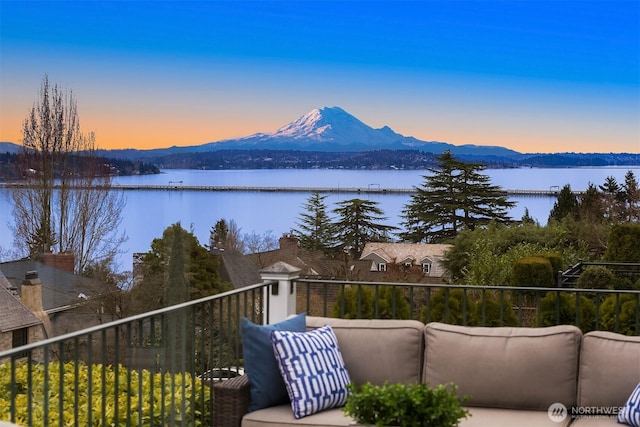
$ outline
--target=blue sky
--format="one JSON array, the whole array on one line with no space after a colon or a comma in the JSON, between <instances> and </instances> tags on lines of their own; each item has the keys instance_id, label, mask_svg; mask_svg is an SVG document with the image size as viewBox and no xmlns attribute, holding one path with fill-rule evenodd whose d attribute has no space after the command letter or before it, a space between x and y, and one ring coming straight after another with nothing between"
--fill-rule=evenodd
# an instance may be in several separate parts
<instances>
[{"instance_id":1,"label":"blue sky","mask_svg":"<svg viewBox=\"0 0 640 427\"><path fill-rule=\"evenodd\" d=\"M98 145L105 148L141 148L191 145L274 130L314 108L338 105L373 127L389 126L401 134L458 144L502 145L523 152L579 151L584 152L640 152L640 1L412 1L408 2L362 1L250 1L182 2L122 1L0 1L0 140L19 142L21 123L36 98L43 76L76 94L83 131L95 131Z\"/></svg>"}]
</instances>

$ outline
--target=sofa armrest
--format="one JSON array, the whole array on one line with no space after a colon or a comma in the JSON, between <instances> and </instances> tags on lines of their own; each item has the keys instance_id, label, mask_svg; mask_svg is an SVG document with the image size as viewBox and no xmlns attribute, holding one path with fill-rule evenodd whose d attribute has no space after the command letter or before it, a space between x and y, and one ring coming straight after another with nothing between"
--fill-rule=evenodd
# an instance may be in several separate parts
<instances>
[{"instance_id":1,"label":"sofa armrest","mask_svg":"<svg viewBox=\"0 0 640 427\"><path fill-rule=\"evenodd\" d=\"M213 427L240 427L242 418L248 411L250 400L249 384L247 375L242 375L231 379L214 384L213 411Z\"/></svg>"}]
</instances>

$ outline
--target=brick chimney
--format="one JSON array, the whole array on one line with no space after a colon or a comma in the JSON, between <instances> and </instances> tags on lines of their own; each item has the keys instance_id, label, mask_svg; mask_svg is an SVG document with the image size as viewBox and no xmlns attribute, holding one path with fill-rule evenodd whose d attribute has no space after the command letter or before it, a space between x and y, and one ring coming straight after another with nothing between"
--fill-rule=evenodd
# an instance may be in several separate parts
<instances>
[{"instance_id":1,"label":"brick chimney","mask_svg":"<svg viewBox=\"0 0 640 427\"><path fill-rule=\"evenodd\" d=\"M70 273L74 273L75 269L75 257L73 252L63 252L59 253L49 253L41 254L39 259L42 263L51 267L65 271Z\"/></svg>"},{"instance_id":2,"label":"brick chimney","mask_svg":"<svg viewBox=\"0 0 640 427\"><path fill-rule=\"evenodd\" d=\"M287 233L282 236L279 240L279 246L281 250L287 250L292 252L294 256L297 256L298 247L298 243L296 238L292 233Z\"/></svg>"},{"instance_id":3,"label":"brick chimney","mask_svg":"<svg viewBox=\"0 0 640 427\"><path fill-rule=\"evenodd\" d=\"M37 271L30 271L25 274L25 278L21 285L21 302L34 314L43 321L44 326L47 336L51 337L51 326L48 314L43 310L42 299L42 284L38 276Z\"/></svg>"}]
</instances>

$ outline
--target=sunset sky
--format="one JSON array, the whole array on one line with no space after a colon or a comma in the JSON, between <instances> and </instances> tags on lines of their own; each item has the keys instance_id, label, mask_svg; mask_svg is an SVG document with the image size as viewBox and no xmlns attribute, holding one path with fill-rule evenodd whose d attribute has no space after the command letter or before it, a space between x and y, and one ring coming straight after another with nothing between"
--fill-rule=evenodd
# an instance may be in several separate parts
<instances>
[{"instance_id":1,"label":"sunset sky","mask_svg":"<svg viewBox=\"0 0 640 427\"><path fill-rule=\"evenodd\" d=\"M150 148L199 144L263 132L271 132L315 108L339 106L375 129L387 125L402 135L457 144L501 145L522 152L640 152L640 1L408 1L247 1L0 1L0 141L21 142L21 124L36 99L44 75L77 98L82 130L95 132L99 148Z\"/></svg>"}]
</instances>

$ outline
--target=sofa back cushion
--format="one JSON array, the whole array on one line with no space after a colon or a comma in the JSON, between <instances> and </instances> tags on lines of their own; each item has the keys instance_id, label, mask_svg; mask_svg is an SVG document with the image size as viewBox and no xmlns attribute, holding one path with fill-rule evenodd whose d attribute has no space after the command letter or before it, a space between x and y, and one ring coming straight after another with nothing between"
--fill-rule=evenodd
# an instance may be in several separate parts
<instances>
[{"instance_id":1,"label":"sofa back cushion","mask_svg":"<svg viewBox=\"0 0 640 427\"><path fill-rule=\"evenodd\" d=\"M353 383L359 385L369 382L380 385L387 381L392 382L419 382L421 378L422 361L424 348L423 336L424 324L418 321L410 320L382 320L342 319L307 316L307 329L313 329L326 325L331 326L337 338L346 368Z\"/></svg>"},{"instance_id":2,"label":"sofa back cushion","mask_svg":"<svg viewBox=\"0 0 640 427\"><path fill-rule=\"evenodd\" d=\"M640 336L631 337L609 332L595 331L584 335L583 339L579 372L578 393L578 405L592 407L622 407L640 381Z\"/></svg>"},{"instance_id":3,"label":"sofa back cushion","mask_svg":"<svg viewBox=\"0 0 640 427\"><path fill-rule=\"evenodd\" d=\"M468 406L537 410L547 410L550 405L557 402L562 403L568 407L575 405L578 373L579 353L582 334L578 328L571 326L556 326L544 328L504 327L468 327L448 325L439 323L430 323L425 327L426 347L423 380L433 386L452 382L457 385L459 394L470 396Z\"/></svg>"}]
</instances>

